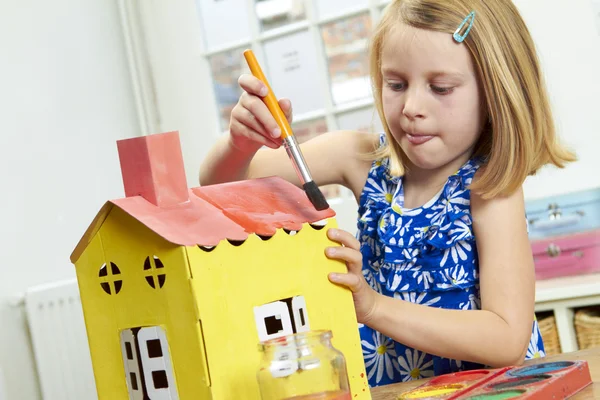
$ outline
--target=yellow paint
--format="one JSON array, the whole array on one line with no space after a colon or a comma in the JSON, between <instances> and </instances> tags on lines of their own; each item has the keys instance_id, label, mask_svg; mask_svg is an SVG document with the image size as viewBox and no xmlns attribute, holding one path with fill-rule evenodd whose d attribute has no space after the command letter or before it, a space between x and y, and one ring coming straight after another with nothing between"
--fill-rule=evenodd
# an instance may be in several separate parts
<instances>
[{"instance_id":1,"label":"yellow paint","mask_svg":"<svg viewBox=\"0 0 600 400\"><path fill-rule=\"evenodd\" d=\"M172 245L162 239L115 206L99 231L76 264L77 273L86 323L99 400L128 399L128 395L118 332L124 329L147 326L162 326L166 332L169 344L169 349L180 399L194 398L201 399L210 399L210 389L206 384L202 341L190 283L190 277L185 248ZM104 262L113 262L120 268L123 285L119 294L109 296L100 288L98 272ZM153 289L144 278L147 273L143 268L146 257L157 255L165 265L166 281L163 289Z\"/></svg>"},{"instance_id":2,"label":"yellow paint","mask_svg":"<svg viewBox=\"0 0 600 400\"><path fill-rule=\"evenodd\" d=\"M334 333L333 344L346 358L353 399L370 399L359 335L350 291L330 283L326 277L329 272L343 272L346 268L343 263L326 259L323 248L332 244L326 236L327 229L336 225L332 218L324 229L316 230L307 224L293 237L280 230L266 242L252 234L240 247L223 240L212 252L205 252L197 246L177 246L167 242L117 207L113 207L95 235L91 237L76 264L99 400L128 399L119 335L122 330L135 327L161 326L166 333L179 399L218 400L239 399L260 400L256 378L256 370L259 362L258 339L253 310L256 306L299 295L305 296L310 329L330 329ZM118 266L123 284L118 295L106 295L99 282L116 279L112 277L98 278L100 266L111 261ZM145 281L145 276L156 275L158 271L142 269L147 256L158 256L165 267L166 281L163 288L154 289Z\"/></svg>"},{"instance_id":3,"label":"yellow paint","mask_svg":"<svg viewBox=\"0 0 600 400\"><path fill-rule=\"evenodd\" d=\"M438 397L447 395L455 392L464 388L466 385L456 384L452 384L450 385L438 386L434 386L427 388L418 389L408 392L402 394L399 398L400 400L405 399L421 399Z\"/></svg>"}]
</instances>

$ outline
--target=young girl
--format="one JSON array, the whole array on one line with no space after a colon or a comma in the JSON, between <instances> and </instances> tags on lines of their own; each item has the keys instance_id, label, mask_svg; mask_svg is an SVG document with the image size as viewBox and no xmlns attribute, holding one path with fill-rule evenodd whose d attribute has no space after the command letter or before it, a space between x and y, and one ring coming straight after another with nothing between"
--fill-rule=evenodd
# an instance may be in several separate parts
<instances>
[{"instance_id":1,"label":"young girl","mask_svg":"<svg viewBox=\"0 0 600 400\"><path fill-rule=\"evenodd\" d=\"M355 132L328 132L301 146L316 184L341 184L352 190L359 203L358 240L347 232L330 229L328 236L343 246L326 248L326 256L346 262L348 274L330 274L331 282L348 287L353 294L369 381L372 386L486 366L496 367L519 364L526 358L544 356L542 340L534 315L534 268L527 232L522 185L526 177L547 163L561 167L576 157L557 144L551 111L532 39L512 0L395 0L388 6L371 42L371 72L375 102L386 133L379 135ZM216 145L201 168L201 184L206 184L276 175L300 185L285 150L258 149L264 145L274 149L280 147L279 129L260 97L266 94L265 84L246 74L238 80L245 91L232 112L229 134ZM283 99L279 104L291 120L291 103Z\"/></svg>"}]
</instances>

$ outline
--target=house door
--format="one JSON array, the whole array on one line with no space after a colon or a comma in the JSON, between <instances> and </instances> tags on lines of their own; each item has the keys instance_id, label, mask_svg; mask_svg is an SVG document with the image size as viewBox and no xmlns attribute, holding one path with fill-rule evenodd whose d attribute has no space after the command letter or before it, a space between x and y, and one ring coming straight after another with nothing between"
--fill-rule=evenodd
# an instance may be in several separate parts
<instances>
[{"instance_id":1,"label":"house door","mask_svg":"<svg viewBox=\"0 0 600 400\"><path fill-rule=\"evenodd\" d=\"M120 337L121 346L129 395L129 400L175 400L179 399L170 356L168 344L165 332L160 326L127 329L122 331Z\"/></svg>"}]
</instances>

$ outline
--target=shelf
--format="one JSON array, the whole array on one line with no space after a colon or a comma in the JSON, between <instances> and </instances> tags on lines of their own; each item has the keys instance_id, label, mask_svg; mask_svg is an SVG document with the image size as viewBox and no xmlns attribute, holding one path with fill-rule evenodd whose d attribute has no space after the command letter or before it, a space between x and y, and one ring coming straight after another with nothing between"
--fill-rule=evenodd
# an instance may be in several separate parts
<instances>
[{"instance_id":1,"label":"shelf","mask_svg":"<svg viewBox=\"0 0 600 400\"><path fill-rule=\"evenodd\" d=\"M600 274L590 274L575 276L563 277L546 280L541 280L536 282L536 303L541 303L555 301L560 301L585 297L592 296L600 296Z\"/></svg>"},{"instance_id":2,"label":"shelf","mask_svg":"<svg viewBox=\"0 0 600 400\"><path fill-rule=\"evenodd\" d=\"M569 352L578 350L575 328L574 327L574 308L596 305L600 305L600 274L590 274L588 275L583 275L564 277L538 281L536 283L536 291L535 312L551 311L554 313L562 352Z\"/></svg>"}]
</instances>

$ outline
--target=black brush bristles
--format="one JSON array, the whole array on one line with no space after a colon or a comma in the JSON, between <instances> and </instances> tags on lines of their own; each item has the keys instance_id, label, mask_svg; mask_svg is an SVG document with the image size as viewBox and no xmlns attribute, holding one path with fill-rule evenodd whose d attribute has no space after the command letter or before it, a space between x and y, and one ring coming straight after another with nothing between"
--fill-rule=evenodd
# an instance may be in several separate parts
<instances>
[{"instance_id":1,"label":"black brush bristles","mask_svg":"<svg viewBox=\"0 0 600 400\"><path fill-rule=\"evenodd\" d=\"M320 211L328 209L329 205L323 194L318 187L314 181L309 181L311 182L306 182L303 186L305 192L306 192L307 196L315 208L316 210Z\"/></svg>"}]
</instances>

